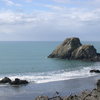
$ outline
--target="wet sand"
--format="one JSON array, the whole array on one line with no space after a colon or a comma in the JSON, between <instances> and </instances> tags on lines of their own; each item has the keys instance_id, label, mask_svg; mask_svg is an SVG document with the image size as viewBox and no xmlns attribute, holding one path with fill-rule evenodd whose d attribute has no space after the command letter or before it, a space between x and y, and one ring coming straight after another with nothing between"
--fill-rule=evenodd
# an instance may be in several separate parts
<instances>
[{"instance_id":1,"label":"wet sand","mask_svg":"<svg viewBox=\"0 0 100 100\"><path fill-rule=\"evenodd\" d=\"M96 83L97 81L100 77L99 75L90 77L86 78L83 78L73 79L61 81L54 82L44 83L37 84L32 82L29 84L25 86L15 86L13 87L9 85L1 85L0 88L0 100L34 100L34 98L40 95L45 95L51 97L56 95L56 91L58 91L59 92L61 96L68 96L72 94L72 95L77 94L87 89L87 90L91 90L95 88L96 88Z\"/></svg>"}]
</instances>

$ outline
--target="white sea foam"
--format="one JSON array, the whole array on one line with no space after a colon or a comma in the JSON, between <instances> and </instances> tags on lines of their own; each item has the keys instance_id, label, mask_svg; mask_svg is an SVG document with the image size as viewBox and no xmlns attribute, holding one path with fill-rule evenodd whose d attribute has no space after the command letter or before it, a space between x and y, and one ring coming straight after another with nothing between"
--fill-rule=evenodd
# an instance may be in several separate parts
<instances>
[{"instance_id":1,"label":"white sea foam","mask_svg":"<svg viewBox=\"0 0 100 100\"><path fill-rule=\"evenodd\" d=\"M13 75L6 75L13 80L16 78L25 79L32 82L39 83L43 83L56 81L67 80L71 79L80 78L88 77L96 75L97 74L92 73L92 74L88 71L91 70L91 67L85 67L79 70L70 71L62 70L49 72L37 73L33 73L19 74L15 75L17 74Z\"/></svg>"}]
</instances>

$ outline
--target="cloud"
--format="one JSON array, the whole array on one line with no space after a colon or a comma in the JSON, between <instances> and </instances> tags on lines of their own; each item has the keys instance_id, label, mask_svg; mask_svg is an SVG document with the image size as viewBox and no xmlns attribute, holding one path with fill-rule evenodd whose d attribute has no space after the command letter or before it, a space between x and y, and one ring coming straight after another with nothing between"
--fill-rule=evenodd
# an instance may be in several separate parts
<instances>
[{"instance_id":1,"label":"cloud","mask_svg":"<svg viewBox=\"0 0 100 100\"><path fill-rule=\"evenodd\" d=\"M1 19L0 24L16 24L27 23L32 22L37 19L34 19L34 16L31 16L31 14L29 15L22 13L18 13L11 11L8 10L8 11L3 12L2 10L0 13L0 21Z\"/></svg>"},{"instance_id":2,"label":"cloud","mask_svg":"<svg viewBox=\"0 0 100 100\"><path fill-rule=\"evenodd\" d=\"M58 6L45 4L46 5L41 5L48 8L49 8L53 10L62 11L66 9L65 7Z\"/></svg>"},{"instance_id":3,"label":"cloud","mask_svg":"<svg viewBox=\"0 0 100 100\"><path fill-rule=\"evenodd\" d=\"M32 0L26 0L24 1L30 2L34 1Z\"/></svg>"},{"instance_id":4,"label":"cloud","mask_svg":"<svg viewBox=\"0 0 100 100\"><path fill-rule=\"evenodd\" d=\"M86 8L91 9L91 8L95 9L95 7L100 7L100 0L52 0L53 2L61 4L61 3L67 5L65 6L75 7Z\"/></svg>"},{"instance_id":5,"label":"cloud","mask_svg":"<svg viewBox=\"0 0 100 100\"><path fill-rule=\"evenodd\" d=\"M21 4L16 3L11 0L2 0L6 5L11 6L21 6Z\"/></svg>"},{"instance_id":6,"label":"cloud","mask_svg":"<svg viewBox=\"0 0 100 100\"><path fill-rule=\"evenodd\" d=\"M72 0L53 0L54 2L61 3L68 3Z\"/></svg>"},{"instance_id":7,"label":"cloud","mask_svg":"<svg viewBox=\"0 0 100 100\"><path fill-rule=\"evenodd\" d=\"M37 6L40 8L42 8L42 10L35 10L31 8L31 12L26 13L25 10L21 12L20 10L20 12L9 9L10 10L5 10L5 8L2 12L0 9L0 40L41 40L47 40L45 41L52 40L62 40L67 37L72 36L77 36L85 40L88 40L88 38L91 40L96 39L94 40L99 40L100 24L100 7L97 7L96 4L95 5L96 7L92 6L92 7L87 8L87 6L92 5L94 5L94 0L88 0L86 4L86 2L80 2L77 0L77 2L74 2L74 0L51 0L58 3L54 4L44 3L38 3L41 4ZM78 5L83 3L84 7L78 7L80 6L75 7L71 6L70 7L64 6L60 3L66 4L66 3L70 4L69 3L73 4ZM14 5L18 6L18 5L10 0L2 0L4 1L10 6L14 6ZM27 0L28 2L32 2L32 0ZM96 3L100 3L98 2L100 1L96 0ZM26 7L25 5L24 9ZM93 7L95 8L92 8Z\"/></svg>"},{"instance_id":8,"label":"cloud","mask_svg":"<svg viewBox=\"0 0 100 100\"><path fill-rule=\"evenodd\" d=\"M80 36L84 37L85 34L98 34L99 33L100 21L100 10L99 8L94 10L88 11L87 11L84 9L80 9L74 8L76 9L68 8L65 9L61 11L57 10L53 12L49 11L34 11L31 13L30 14L15 12L9 10L5 12L1 11L0 12L0 21L1 19L0 26L0 35L2 34L9 37L7 40L43 40L55 40L55 37L58 36L56 39L56 40L60 40L67 36L75 36L73 35L80 37ZM6 38L1 38L4 39ZM96 33L95 32L96 29Z\"/></svg>"}]
</instances>

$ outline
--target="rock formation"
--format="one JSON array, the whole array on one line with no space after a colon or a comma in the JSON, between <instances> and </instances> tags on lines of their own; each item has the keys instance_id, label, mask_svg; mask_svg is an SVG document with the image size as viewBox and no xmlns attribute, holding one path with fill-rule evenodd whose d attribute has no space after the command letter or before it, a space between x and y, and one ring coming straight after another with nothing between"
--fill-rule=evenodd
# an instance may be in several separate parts
<instances>
[{"instance_id":1,"label":"rock formation","mask_svg":"<svg viewBox=\"0 0 100 100\"><path fill-rule=\"evenodd\" d=\"M12 80L7 77L6 77L4 78L1 80L0 79L0 83L3 83L1 84L6 83L10 83L11 81Z\"/></svg>"},{"instance_id":2,"label":"rock formation","mask_svg":"<svg viewBox=\"0 0 100 100\"><path fill-rule=\"evenodd\" d=\"M64 41L64 42L55 49L52 53L53 54L51 54L47 57L54 58L70 58L71 55L74 50L81 46L81 44L79 38L69 38L65 40Z\"/></svg>"},{"instance_id":3,"label":"rock formation","mask_svg":"<svg viewBox=\"0 0 100 100\"><path fill-rule=\"evenodd\" d=\"M30 83L26 80L21 80L17 78L16 77L14 81L13 82L10 78L7 77L3 78L1 81L0 79L0 84L10 83L8 84L13 85L21 85L24 84L22 85L27 84Z\"/></svg>"},{"instance_id":4,"label":"rock formation","mask_svg":"<svg viewBox=\"0 0 100 100\"><path fill-rule=\"evenodd\" d=\"M34 99L36 100L48 100L49 99L48 96L39 96Z\"/></svg>"},{"instance_id":5,"label":"rock formation","mask_svg":"<svg viewBox=\"0 0 100 100\"><path fill-rule=\"evenodd\" d=\"M57 47L48 57L50 58L54 58L69 59L74 59L77 60L75 59L81 60L85 60L96 61L100 61L100 54L96 52L96 50L93 45L82 45L79 39L80 38L76 38L74 37L72 38L68 38L65 40L64 41L64 42Z\"/></svg>"},{"instance_id":6,"label":"rock formation","mask_svg":"<svg viewBox=\"0 0 100 100\"><path fill-rule=\"evenodd\" d=\"M83 45L81 46L72 52L71 58L74 59L90 59L91 57L91 59L96 57L97 53L96 52L96 48L95 50L94 46L90 45Z\"/></svg>"},{"instance_id":7,"label":"rock formation","mask_svg":"<svg viewBox=\"0 0 100 100\"><path fill-rule=\"evenodd\" d=\"M94 70L90 70L90 73L100 73L100 70L92 69Z\"/></svg>"},{"instance_id":8,"label":"rock formation","mask_svg":"<svg viewBox=\"0 0 100 100\"><path fill-rule=\"evenodd\" d=\"M9 84L13 85L17 85L28 84L28 81L24 80L21 80L17 78L14 78L16 79Z\"/></svg>"}]
</instances>

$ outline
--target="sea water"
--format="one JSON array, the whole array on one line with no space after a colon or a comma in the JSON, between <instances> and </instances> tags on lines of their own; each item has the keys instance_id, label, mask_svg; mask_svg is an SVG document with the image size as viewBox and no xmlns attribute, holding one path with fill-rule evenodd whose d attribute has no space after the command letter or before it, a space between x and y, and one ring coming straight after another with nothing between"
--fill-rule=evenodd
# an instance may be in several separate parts
<instances>
[{"instance_id":1,"label":"sea water","mask_svg":"<svg viewBox=\"0 0 100 100\"><path fill-rule=\"evenodd\" d=\"M9 42L5 41L7 42L0 42L0 79L4 77L8 77L12 79L12 80L16 78L25 79L31 82L38 83L43 83L56 81L73 79L87 77L97 75L89 73L89 70L94 69L100 69L100 62L91 62L71 60L58 59L52 58L48 58L48 55L62 42L24 42L26 41L20 42ZM100 42L83 42L83 44L93 44L97 50L97 52L100 52L100 45L99 47Z\"/></svg>"}]
</instances>

